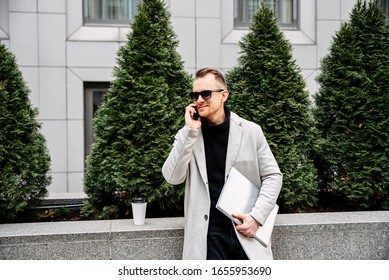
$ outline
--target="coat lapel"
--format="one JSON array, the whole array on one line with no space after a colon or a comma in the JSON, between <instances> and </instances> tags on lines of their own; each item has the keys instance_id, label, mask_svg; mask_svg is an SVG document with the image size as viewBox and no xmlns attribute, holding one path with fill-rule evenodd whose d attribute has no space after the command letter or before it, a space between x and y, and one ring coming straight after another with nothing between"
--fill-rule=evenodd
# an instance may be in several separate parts
<instances>
[{"instance_id":1,"label":"coat lapel","mask_svg":"<svg viewBox=\"0 0 389 280\"><path fill-rule=\"evenodd\" d=\"M193 153L197 163L198 168L205 185L208 187L207 181L208 181L207 175L206 164L205 151L202 130L200 129L197 141L196 142Z\"/></svg>"},{"instance_id":2,"label":"coat lapel","mask_svg":"<svg viewBox=\"0 0 389 280\"><path fill-rule=\"evenodd\" d=\"M230 172L231 168L235 165L236 160L239 153L240 148L242 139L243 131L242 126L241 128L241 123L238 116L231 112L230 123L230 127L228 143L226 162L225 175L226 177Z\"/></svg>"}]
</instances>

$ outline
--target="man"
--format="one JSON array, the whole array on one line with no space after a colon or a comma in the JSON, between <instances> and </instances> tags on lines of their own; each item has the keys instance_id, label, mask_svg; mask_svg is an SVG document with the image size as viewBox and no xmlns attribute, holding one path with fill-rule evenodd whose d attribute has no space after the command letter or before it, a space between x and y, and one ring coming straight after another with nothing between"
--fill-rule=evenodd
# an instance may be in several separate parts
<instances>
[{"instance_id":1,"label":"man","mask_svg":"<svg viewBox=\"0 0 389 280\"><path fill-rule=\"evenodd\" d=\"M191 94L194 103L186 107L185 116L185 125L176 135L173 147L162 168L162 172L167 182L174 185L179 184L186 181L185 192L185 227L183 259L259 259L272 259L271 247L265 248L252 238L268 216L277 200L282 184L282 175L275 159L259 126L240 117L228 109L225 105L229 95L223 75L217 70L210 68L205 68L197 71ZM255 206L249 214L237 213L236 217L244 223L235 226L230 220L215 208L220 193L232 167L237 169L255 184L260 187L260 192ZM198 112L199 118L195 117Z\"/></svg>"}]
</instances>

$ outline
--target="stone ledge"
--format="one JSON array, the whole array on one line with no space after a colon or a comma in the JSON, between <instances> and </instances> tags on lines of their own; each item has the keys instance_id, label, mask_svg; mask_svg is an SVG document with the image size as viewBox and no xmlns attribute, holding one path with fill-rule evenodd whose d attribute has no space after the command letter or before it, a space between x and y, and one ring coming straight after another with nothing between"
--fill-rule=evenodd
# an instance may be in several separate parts
<instances>
[{"instance_id":1,"label":"stone ledge","mask_svg":"<svg viewBox=\"0 0 389 280\"><path fill-rule=\"evenodd\" d=\"M389 211L373 211L369 212L348 212L326 213L298 214L287 214L279 215L273 234L273 249L275 258L280 259L329 260L327 259L337 260L341 259L346 260L355 260L359 259L364 260L389 259Z\"/></svg>"},{"instance_id":2,"label":"stone ledge","mask_svg":"<svg viewBox=\"0 0 389 280\"><path fill-rule=\"evenodd\" d=\"M64 222L0 224L0 259L95 259L180 259L182 255L184 218L165 218L163 219L147 219L144 226L134 226L131 220L74 221ZM305 214L278 214L273 235L273 250L275 259L389 259L389 211L364 212L313 213Z\"/></svg>"},{"instance_id":3,"label":"stone ledge","mask_svg":"<svg viewBox=\"0 0 389 280\"><path fill-rule=\"evenodd\" d=\"M86 198L86 194L82 192L78 192L76 193L51 193L45 198L41 200L41 205L37 208L44 208L42 209L49 208L47 209L54 208L62 207L71 208L81 208L84 204L84 199Z\"/></svg>"}]
</instances>

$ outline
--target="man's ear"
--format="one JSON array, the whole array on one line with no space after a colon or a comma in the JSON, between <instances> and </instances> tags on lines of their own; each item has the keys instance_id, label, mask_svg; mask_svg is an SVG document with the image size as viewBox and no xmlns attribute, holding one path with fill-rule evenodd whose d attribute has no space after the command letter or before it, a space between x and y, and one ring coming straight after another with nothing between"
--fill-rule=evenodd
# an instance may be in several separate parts
<instances>
[{"instance_id":1,"label":"man's ear","mask_svg":"<svg viewBox=\"0 0 389 280\"><path fill-rule=\"evenodd\" d=\"M222 102L226 102L228 98L229 94L228 90L224 90L222 93Z\"/></svg>"}]
</instances>

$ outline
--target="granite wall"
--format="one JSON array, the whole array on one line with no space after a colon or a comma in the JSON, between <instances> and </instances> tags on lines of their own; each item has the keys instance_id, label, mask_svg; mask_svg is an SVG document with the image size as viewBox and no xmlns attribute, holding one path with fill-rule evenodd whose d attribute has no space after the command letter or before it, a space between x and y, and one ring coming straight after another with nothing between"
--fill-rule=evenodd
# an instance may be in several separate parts
<instances>
[{"instance_id":1,"label":"granite wall","mask_svg":"<svg viewBox=\"0 0 389 280\"><path fill-rule=\"evenodd\" d=\"M35 259L52 260L58 259L65 260L81 260L134 259L138 260L147 259L173 260L181 258L183 242L183 218L167 218L163 219L147 219L144 226L134 226L131 220L80 221L66 222L0 224L0 259L17 260ZM374 211L372 212L314 213L306 214L278 214L273 235L273 250L275 259L310 260L320 259L325 260L352 260L361 259L366 260L389 259L389 211Z\"/></svg>"}]
</instances>

